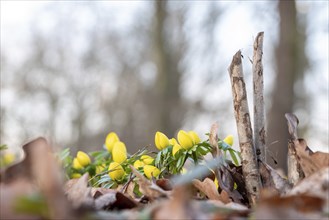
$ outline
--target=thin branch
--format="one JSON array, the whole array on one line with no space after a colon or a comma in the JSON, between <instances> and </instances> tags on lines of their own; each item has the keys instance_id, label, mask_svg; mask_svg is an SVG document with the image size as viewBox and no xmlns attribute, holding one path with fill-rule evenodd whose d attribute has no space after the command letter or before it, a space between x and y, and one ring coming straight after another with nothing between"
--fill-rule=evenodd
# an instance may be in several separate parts
<instances>
[{"instance_id":1,"label":"thin branch","mask_svg":"<svg viewBox=\"0 0 329 220\"><path fill-rule=\"evenodd\" d=\"M259 170L253 145L253 137L251 125L248 105L247 96L243 75L243 71L241 57L241 51L238 51L234 56L231 64L228 70L229 72L231 82L233 99L234 109L238 133L241 152L242 162L242 170L246 185L246 189L248 194L249 204L256 204L259 194L260 186L261 186Z\"/></svg>"},{"instance_id":2,"label":"thin branch","mask_svg":"<svg viewBox=\"0 0 329 220\"><path fill-rule=\"evenodd\" d=\"M265 161L266 156L265 153L265 147L266 143L265 140L266 136L265 123L265 116L264 111L265 113L264 100L264 92L263 69L262 59L263 51L263 42L264 32L259 32L254 42L253 60L252 64L253 80L253 89L254 111L254 143L256 151L257 159L260 160Z\"/></svg>"}]
</instances>

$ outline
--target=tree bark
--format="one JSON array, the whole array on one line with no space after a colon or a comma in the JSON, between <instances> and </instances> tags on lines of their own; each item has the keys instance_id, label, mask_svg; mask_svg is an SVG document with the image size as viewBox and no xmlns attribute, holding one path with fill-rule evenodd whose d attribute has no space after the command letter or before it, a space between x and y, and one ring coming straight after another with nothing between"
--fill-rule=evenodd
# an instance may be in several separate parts
<instances>
[{"instance_id":1,"label":"tree bark","mask_svg":"<svg viewBox=\"0 0 329 220\"><path fill-rule=\"evenodd\" d=\"M253 61L252 67L253 77L253 89L254 111L254 141L256 152L257 159L260 160L265 161L265 146L266 144L265 139L266 135L265 126L264 93L263 69L262 59L263 51L263 42L264 32L259 32L254 42Z\"/></svg>"},{"instance_id":2,"label":"tree bark","mask_svg":"<svg viewBox=\"0 0 329 220\"><path fill-rule=\"evenodd\" d=\"M243 71L241 57L241 51L238 51L233 57L233 59L228 71L229 71L230 78L231 82L233 99L234 111L238 133L239 139L239 143L241 151L242 163L242 169L248 195L249 202L251 205L256 204L259 195L260 185L260 176L254 148L253 143L253 137L251 125L248 105L247 96L243 75Z\"/></svg>"},{"instance_id":3,"label":"tree bark","mask_svg":"<svg viewBox=\"0 0 329 220\"><path fill-rule=\"evenodd\" d=\"M302 25L298 25L297 18L297 14L295 1L278 1L278 10L280 17L280 26L279 41L275 51L276 61L276 76L272 93L271 102L271 107L269 111L267 134L267 143L271 143L267 149L269 153L266 155L275 157L277 164L268 157L268 162L272 167L277 166L286 171L287 169L287 155L288 151L287 147L287 143L290 137L287 131L287 125L285 119L285 113L290 112L294 112L294 108L296 105L298 96L300 97L305 96L302 84L298 87L294 88L296 80L302 77L307 66L307 60L304 49L305 43L305 30ZM307 105L303 99L300 103L302 109L307 110Z\"/></svg>"}]
</instances>

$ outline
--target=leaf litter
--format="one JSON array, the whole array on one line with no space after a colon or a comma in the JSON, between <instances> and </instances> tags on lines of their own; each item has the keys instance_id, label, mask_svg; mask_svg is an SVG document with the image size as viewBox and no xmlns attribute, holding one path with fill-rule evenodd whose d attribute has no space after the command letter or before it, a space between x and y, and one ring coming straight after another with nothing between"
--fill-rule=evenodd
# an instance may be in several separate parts
<instances>
[{"instance_id":1,"label":"leaf litter","mask_svg":"<svg viewBox=\"0 0 329 220\"><path fill-rule=\"evenodd\" d=\"M214 150L213 157L204 164L199 165L186 175L176 176L170 179L149 180L131 165L132 177L136 179L142 196L137 196L134 192L135 183L131 181L116 189L111 189L92 187L88 181L88 173L77 179L72 179L65 182L58 162L55 158L50 145L45 138L38 138L26 144L22 147L25 157L19 162L1 171L1 181L0 185L1 193L1 219L135 219L246 219L250 218L259 219L285 219L289 218L308 219L329 219L329 154L322 152L312 152L304 139L299 138L297 134L298 118L292 114L286 114L291 139L289 143L289 149L295 151L288 157L294 157L295 161L290 169L297 173L297 178L291 179L282 176L273 168L263 161L259 162L260 173L263 185L257 205L251 206L246 195L244 180L240 167L223 159L220 152ZM217 141L215 124L212 129L210 136L213 142ZM214 178L218 178L218 187L214 182ZM208 170L215 170L214 174Z\"/></svg>"}]
</instances>

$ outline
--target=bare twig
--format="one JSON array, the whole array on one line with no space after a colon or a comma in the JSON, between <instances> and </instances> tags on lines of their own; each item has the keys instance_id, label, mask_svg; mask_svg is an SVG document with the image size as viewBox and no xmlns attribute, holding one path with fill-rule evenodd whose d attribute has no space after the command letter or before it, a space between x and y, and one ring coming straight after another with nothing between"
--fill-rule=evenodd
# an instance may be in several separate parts
<instances>
[{"instance_id":1,"label":"bare twig","mask_svg":"<svg viewBox=\"0 0 329 220\"><path fill-rule=\"evenodd\" d=\"M254 42L253 60L252 64L253 80L253 89L254 111L254 144L255 146L257 159L260 160L265 161L266 156L265 153L265 142L266 134L265 130L264 97L264 92L263 69L262 59L263 51L263 42L264 32L259 32Z\"/></svg>"},{"instance_id":2,"label":"bare twig","mask_svg":"<svg viewBox=\"0 0 329 220\"><path fill-rule=\"evenodd\" d=\"M234 109L238 133L241 152L242 162L242 167L243 175L245 180L248 197L250 204L255 204L258 198L261 184L260 183L260 177L255 152L253 146L252 130L251 126L250 117L248 106L247 96L244 79L243 78L243 71L241 57L241 51L238 51L234 56L231 64L228 70L229 72L231 82L233 98Z\"/></svg>"}]
</instances>

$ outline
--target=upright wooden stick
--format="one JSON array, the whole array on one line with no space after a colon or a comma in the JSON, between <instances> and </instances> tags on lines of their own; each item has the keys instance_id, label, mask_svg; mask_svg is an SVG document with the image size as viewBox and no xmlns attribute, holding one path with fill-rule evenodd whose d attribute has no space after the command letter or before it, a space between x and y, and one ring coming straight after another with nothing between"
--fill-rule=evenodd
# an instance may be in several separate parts
<instances>
[{"instance_id":1,"label":"upright wooden stick","mask_svg":"<svg viewBox=\"0 0 329 220\"><path fill-rule=\"evenodd\" d=\"M253 89L254 111L254 144L255 146L257 159L260 160L265 161L266 156L265 153L265 144L266 144L265 140L266 136L265 127L264 92L263 69L262 59L263 51L263 42L264 32L259 32L254 42L253 61L252 67L253 77Z\"/></svg>"},{"instance_id":2,"label":"upright wooden stick","mask_svg":"<svg viewBox=\"0 0 329 220\"><path fill-rule=\"evenodd\" d=\"M239 139L239 143L241 151L242 163L242 169L248 195L249 202L251 205L256 204L259 195L260 185L260 176L256 159L256 157L253 145L253 137L251 125L248 105L247 96L243 75L243 71L241 57L241 51L238 51L234 56L231 64L228 70L229 72L231 82L233 98L234 109L238 133Z\"/></svg>"}]
</instances>

